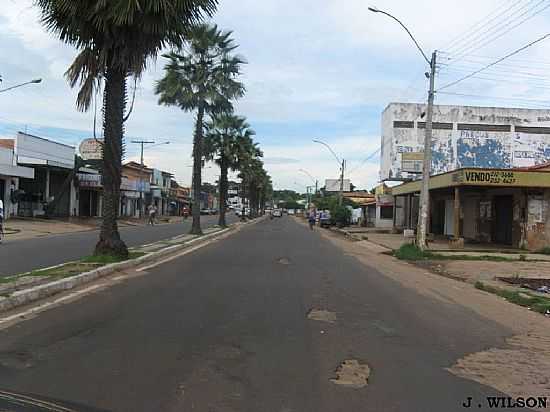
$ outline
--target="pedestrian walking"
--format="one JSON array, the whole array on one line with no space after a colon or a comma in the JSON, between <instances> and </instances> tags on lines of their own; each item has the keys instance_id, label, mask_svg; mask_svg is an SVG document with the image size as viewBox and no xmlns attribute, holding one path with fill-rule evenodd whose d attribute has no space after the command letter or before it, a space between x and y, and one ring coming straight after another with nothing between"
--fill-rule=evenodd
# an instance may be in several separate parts
<instances>
[{"instance_id":1,"label":"pedestrian walking","mask_svg":"<svg viewBox=\"0 0 550 412\"><path fill-rule=\"evenodd\" d=\"M310 209L308 220L310 229L313 230L316 222L316 212L313 208L311 211Z\"/></svg>"},{"instance_id":2,"label":"pedestrian walking","mask_svg":"<svg viewBox=\"0 0 550 412\"><path fill-rule=\"evenodd\" d=\"M154 204L150 204L148 208L149 219L148 224L150 224L152 227L155 223L155 221L157 210L156 206Z\"/></svg>"}]
</instances>

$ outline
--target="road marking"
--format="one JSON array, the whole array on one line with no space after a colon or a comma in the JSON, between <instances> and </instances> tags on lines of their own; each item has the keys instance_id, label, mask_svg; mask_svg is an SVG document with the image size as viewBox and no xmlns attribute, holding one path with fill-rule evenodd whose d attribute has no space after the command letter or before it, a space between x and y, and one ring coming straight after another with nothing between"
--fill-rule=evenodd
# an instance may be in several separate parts
<instances>
[{"instance_id":1,"label":"road marking","mask_svg":"<svg viewBox=\"0 0 550 412\"><path fill-rule=\"evenodd\" d=\"M156 262L150 265L140 268L136 269L136 272L141 272L146 271L173 260L186 255L206 246L214 242L216 240L211 240L204 243L202 243L198 245L185 250L182 252L162 260Z\"/></svg>"},{"instance_id":2,"label":"road marking","mask_svg":"<svg viewBox=\"0 0 550 412\"><path fill-rule=\"evenodd\" d=\"M94 285L72 293L54 300L29 309L4 318L0 318L0 327L5 324L19 319L25 317L41 312L51 307L72 299L76 297L90 292L98 289L104 287L104 285Z\"/></svg>"}]
</instances>

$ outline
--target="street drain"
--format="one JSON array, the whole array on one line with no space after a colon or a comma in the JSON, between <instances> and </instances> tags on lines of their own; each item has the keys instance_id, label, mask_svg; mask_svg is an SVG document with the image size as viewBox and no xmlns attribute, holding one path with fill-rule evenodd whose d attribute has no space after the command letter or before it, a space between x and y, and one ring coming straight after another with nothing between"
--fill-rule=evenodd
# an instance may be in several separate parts
<instances>
[{"instance_id":1,"label":"street drain","mask_svg":"<svg viewBox=\"0 0 550 412\"><path fill-rule=\"evenodd\" d=\"M357 389L365 387L368 383L368 379L370 375L370 370L369 366L365 364L361 364L356 360L346 360L336 369L336 378L330 379L331 382L335 384Z\"/></svg>"},{"instance_id":2,"label":"street drain","mask_svg":"<svg viewBox=\"0 0 550 412\"><path fill-rule=\"evenodd\" d=\"M279 258L277 261L278 264L286 265L290 265L290 260L286 258Z\"/></svg>"},{"instance_id":3,"label":"street drain","mask_svg":"<svg viewBox=\"0 0 550 412\"><path fill-rule=\"evenodd\" d=\"M334 312L330 312L326 310L322 310L312 309L307 314L308 319L333 323L336 321L336 315Z\"/></svg>"}]
</instances>

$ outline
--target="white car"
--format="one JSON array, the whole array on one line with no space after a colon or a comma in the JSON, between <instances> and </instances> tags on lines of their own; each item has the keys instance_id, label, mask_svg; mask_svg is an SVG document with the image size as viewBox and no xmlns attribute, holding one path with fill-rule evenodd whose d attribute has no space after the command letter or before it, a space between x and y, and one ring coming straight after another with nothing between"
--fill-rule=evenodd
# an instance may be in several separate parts
<instances>
[{"instance_id":1,"label":"white car","mask_svg":"<svg viewBox=\"0 0 550 412\"><path fill-rule=\"evenodd\" d=\"M280 209L274 209L272 213L272 216L275 217L282 217L282 210Z\"/></svg>"}]
</instances>

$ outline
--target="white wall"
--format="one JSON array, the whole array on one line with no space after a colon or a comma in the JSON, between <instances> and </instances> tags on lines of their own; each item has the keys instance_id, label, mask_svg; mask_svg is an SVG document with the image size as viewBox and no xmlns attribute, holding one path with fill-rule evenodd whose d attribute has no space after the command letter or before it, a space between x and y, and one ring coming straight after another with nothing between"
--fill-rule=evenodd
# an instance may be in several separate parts
<instances>
[{"instance_id":1,"label":"white wall","mask_svg":"<svg viewBox=\"0 0 550 412\"><path fill-rule=\"evenodd\" d=\"M0 164L2 165L6 165L13 166L14 164L14 159L13 150L8 148L0 147Z\"/></svg>"},{"instance_id":2,"label":"white wall","mask_svg":"<svg viewBox=\"0 0 550 412\"><path fill-rule=\"evenodd\" d=\"M463 106L434 106L434 122L452 123L452 130L433 129L432 174L438 174L464 167L506 168L532 166L550 161L550 130L538 130L547 134L530 133L516 130L516 127L527 127L550 128L550 110L541 110ZM425 128L418 128L418 122L425 122L421 115L426 109L426 105L414 104L391 103L382 114L382 126L381 179L418 178L419 174L411 174L402 171L402 152L421 153L424 149ZM458 124L510 125L510 131L486 131L458 130ZM414 122L414 128L394 128L393 121L405 121Z\"/></svg>"},{"instance_id":3,"label":"white wall","mask_svg":"<svg viewBox=\"0 0 550 412\"><path fill-rule=\"evenodd\" d=\"M15 152L16 152L18 163L35 164L49 164L72 169L74 166L75 148L70 146L20 132L17 135Z\"/></svg>"}]
</instances>

